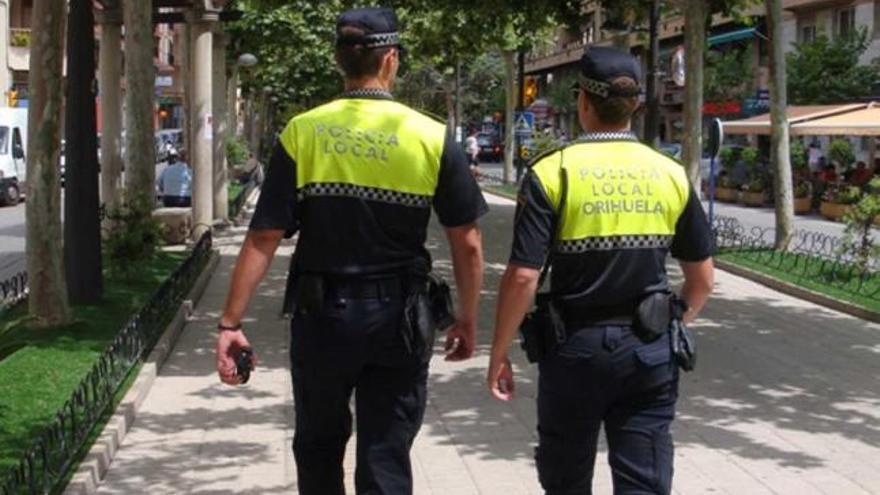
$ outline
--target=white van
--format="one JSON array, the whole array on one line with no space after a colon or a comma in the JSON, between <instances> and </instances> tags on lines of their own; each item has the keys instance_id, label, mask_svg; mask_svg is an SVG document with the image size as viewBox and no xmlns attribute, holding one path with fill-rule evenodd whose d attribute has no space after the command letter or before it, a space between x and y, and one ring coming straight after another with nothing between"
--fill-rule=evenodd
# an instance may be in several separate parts
<instances>
[{"instance_id":1,"label":"white van","mask_svg":"<svg viewBox=\"0 0 880 495\"><path fill-rule=\"evenodd\" d=\"M26 165L25 152L27 145L28 108L0 108L0 202L5 205L18 204L21 198L26 182Z\"/></svg>"}]
</instances>

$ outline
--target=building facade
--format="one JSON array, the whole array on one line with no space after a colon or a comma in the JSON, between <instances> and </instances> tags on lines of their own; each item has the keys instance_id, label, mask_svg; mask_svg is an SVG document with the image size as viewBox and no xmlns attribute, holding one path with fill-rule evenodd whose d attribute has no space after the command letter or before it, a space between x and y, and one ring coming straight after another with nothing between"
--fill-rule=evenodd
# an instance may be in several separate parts
<instances>
[{"instance_id":1,"label":"building facade","mask_svg":"<svg viewBox=\"0 0 880 495\"><path fill-rule=\"evenodd\" d=\"M641 61L647 74L647 37L643 30L625 32L611 29L605 13L591 2L585 2L586 22L578 31L559 27L554 39L535 50L526 59L525 74L537 81L539 104L550 108L543 124L560 129L570 136L579 132L574 105L568 88L577 76L577 63L585 48L591 45L612 45L626 48ZM733 87L717 84L705 95L704 116L727 119L745 117L765 112L769 107L769 42L766 35L763 6L759 6L746 13L752 20L746 26L731 18L718 15L713 17L708 36L710 51L707 61L707 71L711 71L713 60L720 65L734 61L742 65L742 72L752 75ZM860 62L866 65L880 56L880 0L783 0L785 44L786 52L794 50L797 43L808 42L823 34L831 38L848 35L858 29L866 30L871 41L869 48L861 57ZM662 18L658 26L660 42L659 84L660 130L661 141L680 142L683 125L682 104L685 90L672 77L678 65L683 64L684 20L680 15ZM866 96L872 93L880 98L879 88L866 88Z\"/></svg>"}]
</instances>

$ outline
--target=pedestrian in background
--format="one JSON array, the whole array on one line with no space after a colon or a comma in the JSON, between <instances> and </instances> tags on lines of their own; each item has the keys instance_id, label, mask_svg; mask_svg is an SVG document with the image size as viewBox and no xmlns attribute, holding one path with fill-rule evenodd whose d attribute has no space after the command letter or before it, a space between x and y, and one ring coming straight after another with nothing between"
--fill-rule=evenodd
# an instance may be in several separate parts
<instances>
[{"instance_id":1,"label":"pedestrian in background","mask_svg":"<svg viewBox=\"0 0 880 495\"><path fill-rule=\"evenodd\" d=\"M538 157L524 178L517 203L512 254L501 284L487 383L491 393L500 400L511 400L514 392L513 370L507 353L520 323L529 359L538 363L538 445L535 458L541 485L548 494L590 494L600 425L605 427L615 494L670 494L673 468L673 443L670 431L678 395L678 362L686 370L693 365L693 356L683 351L684 323L692 321L706 301L713 285L712 238L703 209L682 167L676 161L640 143L630 130L631 118L638 105L640 66L628 53L605 47L590 47L581 59L578 101L579 121L587 134L576 143ZM685 279L680 299L672 293L665 266L668 253L679 260ZM551 266L550 293L540 294L535 312L523 323L547 266Z\"/></svg>"},{"instance_id":2,"label":"pedestrian in background","mask_svg":"<svg viewBox=\"0 0 880 495\"><path fill-rule=\"evenodd\" d=\"M169 148L167 158L168 164L162 171L157 181L157 188L163 204L166 207L191 207L192 182L193 180L192 171L186 162L182 151L180 152L173 148Z\"/></svg>"}]
</instances>

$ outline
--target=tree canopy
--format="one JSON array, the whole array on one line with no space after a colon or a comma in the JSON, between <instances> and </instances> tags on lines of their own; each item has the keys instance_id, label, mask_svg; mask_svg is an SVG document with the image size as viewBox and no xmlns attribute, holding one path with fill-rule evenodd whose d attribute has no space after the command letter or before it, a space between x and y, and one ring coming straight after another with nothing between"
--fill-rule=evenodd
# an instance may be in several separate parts
<instances>
[{"instance_id":1,"label":"tree canopy","mask_svg":"<svg viewBox=\"0 0 880 495\"><path fill-rule=\"evenodd\" d=\"M794 52L789 53L787 57L787 72L789 96L792 104L812 104L837 103L864 96L870 93L871 85L880 79L880 59L874 60L872 65L859 65L859 58L867 49L870 43L867 30L861 29L849 37L841 37L831 40L826 36L820 35L812 42L797 44Z\"/></svg>"}]
</instances>

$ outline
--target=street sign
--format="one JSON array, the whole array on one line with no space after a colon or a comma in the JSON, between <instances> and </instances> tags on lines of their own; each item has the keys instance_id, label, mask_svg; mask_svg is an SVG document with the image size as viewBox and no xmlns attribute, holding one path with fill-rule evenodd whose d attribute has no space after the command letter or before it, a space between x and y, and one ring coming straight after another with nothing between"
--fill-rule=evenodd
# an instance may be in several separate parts
<instances>
[{"instance_id":1,"label":"street sign","mask_svg":"<svg viewBox=\"0 0 880 495\"><path fill-rule=\"evenodd\" d=\"M516 134L522 136L530 136L534 128L534 123L535 117L533 112L518 112L516 114L514 128Z\"/></svg>"}]
</instances>

